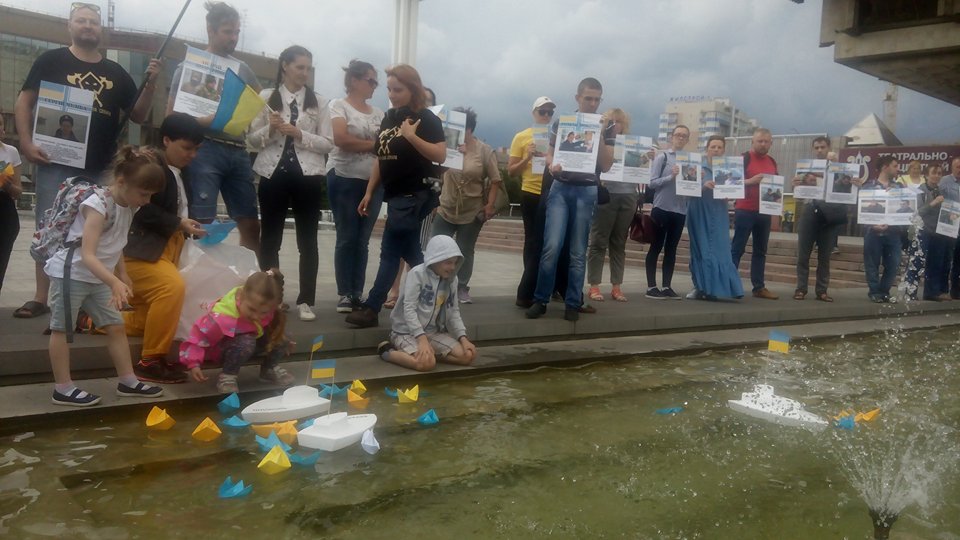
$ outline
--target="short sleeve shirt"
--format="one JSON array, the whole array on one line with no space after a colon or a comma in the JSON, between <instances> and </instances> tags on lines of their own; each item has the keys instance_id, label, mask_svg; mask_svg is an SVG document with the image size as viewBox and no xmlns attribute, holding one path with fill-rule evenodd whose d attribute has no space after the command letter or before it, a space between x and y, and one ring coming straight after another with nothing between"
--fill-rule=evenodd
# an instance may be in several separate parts
<instances>
[{"instance_id":1,"label":"short sleeve shirt","mask_svg":"<svg viewBox=\"0 0 960 540\"><path fill-rule=\"evenodd\" d=\"M423 179L435 176L435 167L432 162L421 154L401 135L400 126L405 119L396 109L391 109L385 116L381 126L376 145L377 158L379 162L380 174L385 199L429 189L429 185ZM424 109L412 114L414 121L419 120L417 135L428 143L445 142L445 137L441 121L429 110Z\"/></svg>"},{"instance_id":2,"label":"short sleeve shirt","mask_svg":"<svg viewBox=\"0 0 960 540\"><path fill-rule=\"evenodd\" d=\"M542 177L542 171L536 173L532 169L532 159L523 170L521 176L522 183L521 190L527 192L539 195L541 193ZM523 159L526 155L526 147L533 142L533 132L532 128L528 128L516 134L511 144L509 153L509 157Z\"/></svg>"},{"instance_id":3,"label":"short sleeve shirt","mask_svg":"<svg viewBox=\"0 0 960 540\"><path fill-rule=\"evenodd\" d=\"M113 270L119 262L123 249L127 243L128 233L135 212L133 208L120 206L108 198L108 204L112 205L109 211L115 215L115 220L111 227L102 232L96 251L96 256L108 270ZM83 214L83 209L87 207L106 217L108 212L101 197L94 194L88 197L80 206L80 211L72 224L65 240L71 242L82 236L86 218ZM93 275L83 262L80 249L75 249L73 256L71 274L71 279L88 283L101 283L100 279ZM64 264L66 260L67 248L62 248L48 260L44 270L49 277L63 278Z\"/></svg>"},{"instance_id":4,"label":"short sleeve shirt","mask_svg":"<svg viewBox=\"0 0 960 540\"><path fill-rule=\"evenodd\" d=\"M331 119L340 118L345 120L349 134L361 139L374 140L384 117L383 111L376 107L371 106L371 113L364 113L357 110L344 99L333 99L329 106ZM338 176L365 180L370 177L371 170L376 158L372 153L351 152L335 147L330 154L329 164Z\"/></svg>"}]
</instances>

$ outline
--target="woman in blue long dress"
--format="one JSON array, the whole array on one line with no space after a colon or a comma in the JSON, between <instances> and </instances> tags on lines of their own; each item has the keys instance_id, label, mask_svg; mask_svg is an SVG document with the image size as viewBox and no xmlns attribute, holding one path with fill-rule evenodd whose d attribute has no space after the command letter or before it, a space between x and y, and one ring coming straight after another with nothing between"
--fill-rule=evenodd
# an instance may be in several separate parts
<instances>
[{"instance_id":1,"label":"woman in blue long dress","mask_svg":"<svg viewBox=\"0 0 960 540\"><path fill-rule=\"evenodd\" d=\"M688 199L687 224L690 247L690 269L695 289L691 296L698 299L714 300L718 298L742 298L744 291L740 277L730 255L729 219L727 201L713 198L713 173L710 165L712 157L725 155L725 139L720 136L711 136L707 141L703 171L703 189L701 198L692 197Z\"/></svg>"}]
</instances>

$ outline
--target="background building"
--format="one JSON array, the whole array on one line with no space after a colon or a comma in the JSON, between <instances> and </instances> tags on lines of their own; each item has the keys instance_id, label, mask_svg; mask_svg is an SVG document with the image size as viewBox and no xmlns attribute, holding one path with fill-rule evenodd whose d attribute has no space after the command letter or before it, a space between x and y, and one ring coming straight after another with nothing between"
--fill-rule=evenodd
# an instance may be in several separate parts
<instances>
[{"instance_id":1,"label":"background building","mask_svg":"<svg viewBox=\"0 0 960 540\"><path fill-rule=\"evenodd\" d=\"M679 124L686 125L691 130L690 139L684 150L697 151L703 148L707 138L713 135L721 135L727 137L736 137L750 135L759 124L736 107L729 98L714 98L697 96L671 98L666 107L665 112L660 114L658 134L659 145L668 144L672 130Z\"/></svg>"}]
</instances>

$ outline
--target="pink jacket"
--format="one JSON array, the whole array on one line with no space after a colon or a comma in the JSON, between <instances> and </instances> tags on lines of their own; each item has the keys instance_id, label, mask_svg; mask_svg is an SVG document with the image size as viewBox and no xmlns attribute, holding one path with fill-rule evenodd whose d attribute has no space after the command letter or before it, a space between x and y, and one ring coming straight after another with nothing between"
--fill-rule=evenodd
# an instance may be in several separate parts
<instances>
[{"instance_id":1,"label":"pink jacket","mask_svg":"<svg viewBox=\"0 0 960 540\"><path fill-rule=\"evenodd\" d=\"M217 362L220 357L220 342L226 338L231 338L242 334L255 333L259 339L263 334L263 329L272 322L275 312L271 312L258 322L250 321L239 316L239 310L237 305L236 292L242 288L237 286L216 302L209 312L198 319L194 324L187 339L180 344L179 361L189 369L200 366L204 361Z\"/></svg>"}]
</instances>

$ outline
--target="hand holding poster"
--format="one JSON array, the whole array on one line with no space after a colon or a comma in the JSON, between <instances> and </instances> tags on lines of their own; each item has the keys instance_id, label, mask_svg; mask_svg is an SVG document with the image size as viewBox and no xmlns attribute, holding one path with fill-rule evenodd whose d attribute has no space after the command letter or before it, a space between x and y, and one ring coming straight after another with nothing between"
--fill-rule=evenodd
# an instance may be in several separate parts
<instances>
[{"instance_id":1,"label":"hand holding poster","mask_svg":"<svg viewBox=\"0 0 960 540\"><path fill-rule=\"evenodd\" d=\"M948 200L944 200L941 205L936 231L937 234L943 235L952 238L957 238L960 233L960 202Z\"/></svg>"},{"instance_id":2,"label":"hand holding poster","mask_svg":"<svg viewBox=\"0 0 960 540\"><path fill-rule=\"evenodd\" d=\"M203 50L188 46L186 55L182 64L179 84L173 110L177 112L183 112L195 117L205 117L215 114L224 88L224 81L228 68L239 74L239 62L213 54Z\"/></svg>"},{"instance_id":3,"label":"hand holding poster","mask_svg":"<svg viewBox=\"0 0 960 540\"><path fill-rule=\"evenodd\" d=\"M563 115L559 117L557 137L553 163L561 166L563 171L595 174L600 140L601 114L578 113L574 115Z\"/></svg>"},{"instance_id":4,"label":"hand holding poster","mask_svg":"<svg viewBox=\"0 0 960 540\"><path fill-rule=\"evenodd\" d=\"M858 185L854 182L859 178L861 168L859 164L851 163L829 163L827 170L826 181L826 188L825 201L830 203L853 204L857 204Z\"/></svg>"},{"instance_id":5,"label":"hand holding poster","mask_svg":"<svg viewBox=\"0 0 960 540\"><path fill-rule=\"evenodd\" d=\"M543 174L546 167L546 156L549 151L549 144L550 136L549 127L544 125L535 125L531 127L535 149L531 164L531 170L533 174L538 175Z\"/></svg>"},{"instance_id":6,"label":"hand holding poster","mask_svg":"<svg viewBox=\"0 0 960 540\"><path fill-rule=\"evenodd\" d=\"M682 196L701 197L702 191L701 181L702 173L701 155L698 153L694 153L678 151L675 156L675 160L680 172L676 178L676 194Z\"/></svg>"},{"instance_id":7,"label":"hand holding poster","mask_svg":"<svg viewBox=\"0 0 960 540\"><path fill-rule=\"evenodd\" d=\"M825 196L826 186L826 177L828 162L824 159L802 159L797 161L796 172L796 176L800 179L800 183L794 185L793 192L794 199L802 199L823 200Z\"/></svg>"},{"instance_id":8,"label":"hand holding poster","mask_svg":"<svg viewBox=\"0 0 960 540\"><path fill-rule=\"evenodd\" d=\"M744 165L742 156L721 156L712 158L713 180L715 184L713 196L717 199L742 199L745 197L744 186Z\"/></svg>"},{"instance_id":9,"label":"hand holding poster","mask_svg":"<svg viewBox=\"0 0 960 540\"><path fill-rule=\"evenodd\" d=\"M859 191L858 216L858 223L862 225L883 225L896 226L910 225L912 218L916 212L916 195L913 191L906 189L881 190L863 190Z\"/></svg>"},{"instance_id":10,"label":"hand holding poster","mask_svg":"<svg viewBox=\"0 0 960 540\"><path fill-rule=\"evenodd\" d=\"M47 154L51 162L82 169L86 166L87 147L92 109L95 97L95 92L70 86L41 81L39 90L34 122L33 142Z\"/></svg>"},{"instance_id":11,"label":"hand holding poster","mask_svg":"<svg viewBox=\"0 0 960 540\"><path fill-rule=\"evenodd\" d=\"M782 215L783 207L784 177L777 175L769 175L765 174L759 186L760 200L759 214L778 216Z\"/></svg>"}]
</instances>

